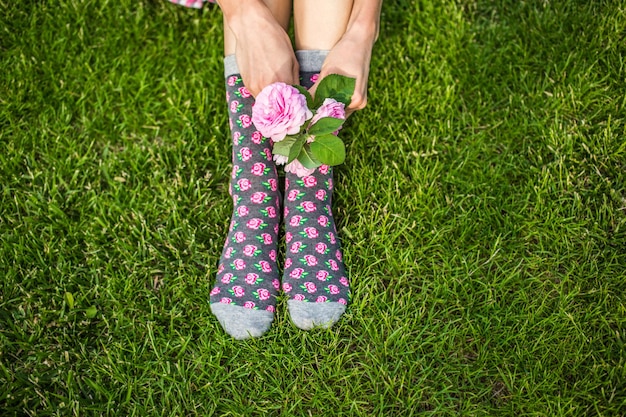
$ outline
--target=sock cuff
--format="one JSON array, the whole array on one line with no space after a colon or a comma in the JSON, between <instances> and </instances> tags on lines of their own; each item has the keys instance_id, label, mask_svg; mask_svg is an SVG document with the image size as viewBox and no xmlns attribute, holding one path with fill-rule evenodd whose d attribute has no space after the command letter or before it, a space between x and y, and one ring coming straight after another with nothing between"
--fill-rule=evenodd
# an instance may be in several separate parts
<instances>
[{"instance_id":1,"label":"sock cuff","mask_svg":"<svg viewBox=\"0 0 626 417\"><path fill-rule=\"evenodd\" d=\"M239 74L239 71L235 55L233 54L225 57L224 58L224 77L227 78L227 77L235 74Z\"/></svg>"},{"instance_id":2,"label":"sock cuff","mask_svg":"<svg viewBox=\"0 0 626 417\"><path fill-rule=\"evenodd\" d=\"M302 72L319 72L321 69L324 61L329 52L328 50L299 50L294 53L296 53L296 57L299 63L301 73Z\"/></svg>"}]
</instances>

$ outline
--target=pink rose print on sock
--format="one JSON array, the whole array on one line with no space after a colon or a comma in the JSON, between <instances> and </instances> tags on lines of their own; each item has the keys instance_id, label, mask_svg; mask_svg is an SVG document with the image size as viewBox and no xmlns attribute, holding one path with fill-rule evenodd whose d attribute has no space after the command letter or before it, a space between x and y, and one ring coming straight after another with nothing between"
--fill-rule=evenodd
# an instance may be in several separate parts
<instances>
[{"instance_id":1,"label":"pink rose print on sock","mask_svg":"<svg viewBox=\"0 0 626 417\"><path fill-rule=\"evenodd\" d=\"M239 206L237 209L237 213L240 217L247 216L249 213L249 209L246 207L248 206Z\"/></svg>"},{"instance_id":2,"label":"pink rose print on sock","mask_svg":"<svg viewBox=\"0 0 626 417\"><path fill-rule=\"evenodd\" d=\"M232 136L233 137L233 141L235 145L239 145L240 143L240 139L242 135L241 134L239 131L235 131Z\"/></svg>"},{"instance_id":3,"label":"pink rose print on sock","mask_svg":"<svg viewBox=\"0 0 626 417\"><path fill-rule=\"evenodd\" d=\"M271 305L267 307L266 310L266 311L274 313L275 311L275 307Z\"/></svg>"},{"instance_id":4,"label":"pink rose print on sock","mask_svg":"<svg viewBox=\"0 0 626 417\"><path fill-rule=\"evenodd\" d=\"M250 229L256 230L262 227L264 224L262 220L258 218L252 218L254 219L250 219L246 224L246 226Z\"/></svg>"},{"instance_id":5,"label":"pink rose print on sock","mask_svg":"<svg viewBox=\"0 0 626 417\"><path fill-rule=\"evenodd\" d=\"M276 208L271 206L266 208L267 216L270 218L275 218L277 215Z\"/></svg>"},{"instance_id":6,"label":"pink rose print on sock","mask_svg":"<svg viewBox=\"0 0 626 417\"><path fill-rule=\"evenodd\" d=\"M329 293L334 295L339 294L340 290L338 289L340 288L335 285L332 285L332 284L327 287Z\"/></svg>"},{"instance_id":7,"label":"pink rose print on sock","mask_svg":"<svg viewBox=\"0 0 626 417\"><path fill-rule=\"evenodd\" d=\"M316 302L321 303L325 302L327 301L327 297L325 296L318 296L316 300Z\"/></svg>"},{"instance_id":8,"label":"pink rose print on sock","mask_svg":"<svg viewBox=\"0 0 626 417\"><path fill-rule=\"evenodd\" d=\"M302 268L296 268L291 271L290 276L291 278L298 279L303 275L304 271Z\"/></svg>"},{"instance_id":9,"label":"pink rose print on sock","mask_svg":"<svg viewBox=\"0 0 626 417\"><path fill-rule=\"evenodd\" d=\"M344 305L347 305L347 303L345 299L341 298L337 301L337 302Z\"/></svg>"},{"instance_id":10,"label":"pink rose print on sock","mask_svg":"<svg viewBox=\"0 0 626 417\"><path fill-rule=\"evenodd\" d=\"M233 100L230 104L230 111L233 113L237 113L239 110L239 103L237 100Z\"/></svg>"},{"instance_id":11,"label":"pink rose print on sock","mask_svg":"<svg viewBox=\"0 0 626 417\"><path fill-rule=\"evenodd\" d=\"M236 85L237 84L239 80L238 76L233 75L228 78L227 83L231 87Z\"/></svg>"},{"instance_id":12,"label":"pink rose print on sock","mask_svg":"<svg viewBox=\"0 0 626 417\"><path fill-rule=\"evenodd\" d=\"M302 294L297 294L294 296L294 300L299 301L303 301L305 300L305 296Z\"/></svg>"},{"instance_id":13,"label":"pink rose print on sock","mask_svg":"<svg viewBox=\"0 0 626 417\"><path fill-rule=\"evenodd\" d=\"M234 180L238 174L240 169L238 165L234 165L232 169L231 176Z\"/></svg>"},{"instance_id":14,"label":"pink rose print on sock","mask_svg":"<svg viewBox=\"0 0 626 417\"><path fill-rule=\"evenodd\" d=\"M302 242L298 241L296 242L294 242L290 247L290 252L293 253L299 253L302 248Z\"/></svg>"},{"instance_id":15,"label":"pink rose print on sock","mask_svg":"<svg viewBox=\"0 0 626 417\"><path fill-rule=\"evenodd\" d=\"M246 240L246 235L242 232L236 232L233 237L236 243L241 243Z\"/></svg>"},{"instance_id":16,"label":"pink rose print on sock","mask_svg":"<svg viewBox=\"0 0 626 417\"><path fill-rule=\"evenodd\" d=\"M291 242L291 241L293 238L293 234L290 232L286 232L285 235L285 239L287 243Z\"/></svg>"},{"instance_id":17,"label":"pink rose print on sock","mask_svg":"<svg viewBox=\"0 0 626 417\"><path fill-rule=\"evenodd\" d=\"M284 268L287 269L291 267L292 265L292 260L291 258L287 258L284 263Z\"/></svg>"},{"instance_id":18,"label":"pink rose print on sock","mask_svg":"<svg viewBox=\"0 0 626 417\"><path fill-rule=\"evenodd\" d=\"M257 281L259 279L259 275L255 273L248 273L245 278L245 282L250 285L254 285Z\"/></svg>"},{"instance_id":19,"label":"pink rose print on sock","mask_svg":"<svg viewBox=\"0 0 626 417\"><path fill-rule=\"evenodd\" d=\"M269 253L269 258L273 261L275 262L277 258L277 254L276 250L272 249Z\"/></svg>"},{"instance_id":20,"label":"pink rose print on sock","mask_svg":"<svg viewBox=\"0 0 626 417\"><path fill-rule=\"evenodd\" d=\"M233 265L232 263L234 269L239 270L240 270L244 269L246 265L244 260L242 259L236 259L235 261L234 259Z\"/></svg>"},{"instance_id":21,"label":"pink rose print on sock","mask_svg":"<svg viewBox=\"0 0 626 417\"><path fill-rule=\"evenodd\" d=\"M330 231L327 235L327 237L332 245L336 243L336 239L333 233L331 232Z\"/></svg>"},{"instance_id":22,"label":"pink rose print on sock","mask_svg":"<svg viewBox=\"0 0 626 417\"><path fill-rule=\"evenodd\" d=\"M310 77L310 82L314 84L315 83L319 80L319 74L315 74Z\"/></svg>"},{"instance_id":23,"label":"pink rose print on sock","mask_svg":"<svg viewBox=\"0 0 626 417\"><path fill-rule=\"evenodd\" d=\"M243 249L243 254L247 256L255 256L257 252L258 248L254 245L245 245Z\"/></svg>"},{"instance_id":24,"label":"pink rose print on sock","mask_svg":"<svg viewBox=\"0 0 626 417\"><path fill-rule=\"evenodd\" d=\"M316 211L317 207L316 206L313 202L307 201L306 201L302 203L301 206L306 212L312 212Z\"/></svg>"},{"instance_id":25,"label":"pink rose print on sock","mask_svg":"<svg viewBox=\"0 0 626 417\"><path fill-rule=\"evenodd\" d=\"M300 225L302 221L302 216L298 215L294 215L296 216L292 216L290 220L290 226L291 226L295 227Z\"/></svg>"},{"instance_id":26,"label":"pink rose print on sock","mask_svg":"<svg viewBox=\"0 0 626 417\"><path fill-rule=\"evenodd\" d=\"M253 193L250 199L253 203L258 204L260 204L266 201L266 198L268 198L268 196L266 193L262 192L257 192Z\"/></svg>"},{"instance_id":27,"label":"pink rose print on sock","mask_svg":"<svg viewBox=\"0 0 626 417\"><path fill-rule=\"evenodd\" d=\"M320 215L318 218L318 224L320 224L320 226L325 227L329 224L329 220L328 217L324 216L325 215Z\"/></svg>"},{"instance_id":28,"label":"pink rose print on sock","mask_svg":"<svg viewBox=\"0 0 626 417\"><path fill-rule=\"evenodd\" d=\"M245 295L245 292L243 287L239 286L233 286L232 290L229 291L232 292L234 296L239 297L241 297Z\"/></svg>"},{"instance_id":29,"label":"pink rose print on sock","mask_svg":"<svg viewBox=\"0 0 626 417\"><path fill-rule=\"evenodd\" d=\"M247 191L251 188L252 184L251 184L250 180L244 178L237 181L237 185L239 188L239 190L244 192Z\"/></svg>"},{"instance_id":30,"label":"pink rose print on sock","mask_svg":"<svg viewBox=\"0 0 626 417\"><path fill-rule=\"evenodd\" d=\"M261 236L262 239L264 244L271 244L273 240L271 235L267 233L263 233Z\"/></svg>"},{"instance_id":31,"label":"pink rose print on sock","mask_svg":"<svg viewBox=\"0 0 626 417\"><path fill-rule=\"evenodd\" d=\"M278 235L279 228L279 224L277 222L274 226L274 231L275 235Z\"/></svg>"},{"instance_id":32,"label":"pink rose print on sock","mask_svg":"<svg viewBox=\"0 0 626 417\"><path fill-rule=\"evenodd\" d=\"M327 183L327 188L330 190L334 189L333 188L333 182L332 178L328 178Z\"/></svg>"},{"instance_id":33,"label":"pink rose print on sock","mask_svg":"<svg viewBox=\"0 0 626 417\"><path fill-rule=\"evenodd\" d=\"M261 300L266 300L270 298L270 292L266 289L259 289L256 293L257 297Z\"/></svg>"},{"instance_id":34,"label":"pink rose print on sock","mask_svg":"<svg viewBox=\"0 0 626 417\"><path fill-rule=\"evenodd\" d=\"M232 220L229 226L229 231L233 231L237 225L237 221L236 223L233 219L233 222Z\"/></svg>"},{"instance_id":35,"label":"pink rose print on sock","mask_svg":"<svg viewBox=\"0 0 626 417\"><path fill-rule=\"evenodd\" d=\"M316 273L316 278L321 281L326 281L330 275L329 274L328 272L324 270L321 270Z\"/></svg>"},{"instance_id":36,"label":"pink rose print on sock","mask_svg":"<svg viewBox=\"0 0 626 417\"><path fill-rule=\"evenodd\" d=\"M256 176L260 176L264 175L266 167L266 165L260 162L256 163L254 163L251 169L251 173Z\"/></svg>"},{"instance_id":37,"label":"pink rose print on sock","mask_svg":"<svg viewBox=\"0 0 626 417\"><path fill-rule=\"evenodd\" d=\"M316 252L321 253L319 254L324 254L326 253L328 249L326 244L322 242L320 242L316 244L315 248Z\"/></svg>"},{"instance_id":38,"label":"pink rose print on sock","mask_svg":"<svg viewBox=\"0 0 626 417\"><path fill-rule=\"evenodd\" d=\"M327 165L321 165L318 169L319 172L323 174L327 174L329 171L329 166Z\"/></svg>"},{"instance_id":39,"label":"pink rose print on sock","mask_svg":"<svg viewBox=\"0 0 626 417\"><path fill-rule=\"evenodd\" d=\"M252 142L256 144L261 144L263 139L263 137L259 131L256 131L252 133L251 138Z\"/></svg>"},{"instance_id":40,"label":"pink rose print on sock","mask_svg":"<svg viewBox=\"0 0 626 417\"><path fill-rule=\"evenodd\" d=\"M306 176L302 178L304 185L308 188L313 187L317 185L317 179L313 176Z\"/></svg>"},{"instance_id":41,"label":"pink rose print on sock","mask_svg":"<svg viewBox=\"0 0 626 417\"><path fill-rule=\"evenodd\" d=\"M222 264L221 263L218 267L217 273L220 274L222 271L223 273L224 268L224 265Z\"/></svg>"},{"instance_id":42,"label":"pink rose print on sock","mask_svg":"<svg viewBox=\"0 0 626 417\"><path fill-rule=\"evenodd\" d=\"M258 265L258 267L262 272L267 273L271 272L272 270L270 264L266 261L260 261Z\"/></svg>"},{"instance_id":43,"label":"pink rose print on sock","mask_svg":"<svg viewBox=\"0 0 626 417\"><path fill-rule=\"evenodd\" d=\"M214 287L210 293L211 296L214 296L220 293L220 288L218 287Z\"/></svg>"},{"instance_id":44,"label":"pink rose print on sock","mask_svg":"<svg viewBox=\"0 0 626 417\"><path fill-rule=\"evenodd\" d=\"M285 178L285 189L289 189L290 182L288 178Z\"/></svg>"},{"instance_id":45,"label":"pink rose print on sock","mask_svg":"<svg viewBox=\"0 0 626 417\"><path fill-rule=\"evenodd\" d=\"M221 280L222 283L227 284L231 283L234 279L232 278L234 277L233 274L229 273L225 273Z\"/></svg>"},{"instance_id":46,"label":"pink rose print on sock","mask_svg":"<svg viewBox=\"0 0 626 417\"><path fill-rule=\"evenodd\" d=\"M274 288L274 289L278 290L280 287L280 283L278 279L274 279L272 282L272 284Z\"/></svg>"},{"instance_id":47,"label":"pink rose print on sock","mask_svg":"<svg viewBox=\"0 0 626 417\"><path fill-rule=\"evenodd\" d=\"M305 261L308 266L313 266L317 265L318 262L316 257L312 255L305 255L304 258Z\"/></svg>"},{"instance_id":48,"label":"pink rose print on sock","mask_svg":"<svg viewBox=\"0 0 626 417\"><path fill-rule=\"evenodd\" d=\"M314 283L310 282L305 282L304 287L308 293L313 293L317 291L317 289Z\"/></svg>"},{"instance_id":49,"label":"pink rose print on sock","mask_svg":"<svg viewBox=\"0 0 626 417\"><path fill-rule=\"evenodd\" d=\"M313 227L306 227L304 230L305 233L308 238L314 239L318 237L319 235L318 230Z\"/></svg>"},{"instance_id":50,"label":"pink rose print on sock","mask_svg":"<svg viewBox=\"0 0 626 417\"><path fill-rule=\"evenodd\" d=\"M233 303L232 302L232 300L230 298L224 297L220 300L220 303L227 304Z\"/></svg>"},{"instance_id":51,"label":"pink rose print on sock","mask_svg":"<svg viewBox=\"0 0 626 417\"><path fill-rule=\"evenodd\" d=\"M234 250L234 248L230 247L228 247L224 253L224 257L229 260Z\"/></svg>"},{"instance_id":52,"label":"pink rose print on sock","mask_svg":"<svg viewBox=\"0 0 626 417\"><path fill-rule=\"evenodd\" d=\"M338 261L342 261L342 254L340 250L337 250L335 254L336 257Z\"/></svg>"},{"instance_id":53,"label":"pink rose print on sock","mask_svg":"<svg viewBox=\"0 0 626 417\"><path fill-rule=\"evenodd\" d=\"M239 86L238 91L242 98L246 98L251 97L251 93L249 91L246 87L240 87Z\"/></svg>"},{"instance_id":54,"label":"pink rose print on sock","mask_svg":"<svg viewBox=\"0 0 626 417\"><path fill-rule=\"evenodd\" d=\"M344 276L342 276L339 281L342 285L347 287L349 286L349 282L347 278Z\"/></svg>"},{"instance_id":55,"label":"pink rose print on sock","mask_svg":"<svg viewBox=\"0 0 626 417\"><path fill-rule=\"evenodd\" d=\"M273 159L271 151L269 148L265 148L262 152L263 152L267 161L271 161Z\"/></svg>"},{"instance_id":56,"label":"pink rose print on sock","mask_svg":"<svg viewBox=\"0 0 626 417\"><path fill-rule=\"evenodd\" d=\"M276 179L272 178L273 179L268 179L268 182L272 191L276 191L278 187L278 185Z\"/></svg>"},{"instance_id":57,"label":"pink rose print on sock","mask_svg":"<svg viewBox=\"0 0 626 417\"><path fill-rule=\"evenodd\" d=\"M337 271L339 268L337 262L331 259L327 261L330 267L333 271Z\"/></svg>"},{"instance_id":58,"label":"pink rose print on sock","mask_svg":"<svg viewBox=\"0 0 626 417\"><path fill-rule=\"evenodd\" d=\"M252 120L250 116L245 114L239 117L239 121L241 125L242 128L247 128L251 126L252 124Z\"/></svg>"},{"instance_id":59,"label":"pink rose print on sock","mask_svg":"<svg viewBox=\"0 0 626 417\"><path fill-rule=\"evenodd\" d=\"M255 305L255 303L251 301L246 301L243 306L245 308L250 309L254 309Z\"/></svg>"},{"instance_id":60,"label":"pink rose print on sock","mask_svg":"<svg viewBox=\"0 0 626 417\"><path fill-rule=\"evenodd\" d=\"M326 191L322 189L320 189L316 191L315 195L318 200L323 201L326 199Z\"/></svg>"},{"instance_id":61,"label":"pink rose print on sock","mask_svg":"<svg viewBox=\"0 0 626 417\"><path fill-rule=\"evenodd\" d=\"M293 289L292 288L291 284L285 282L282 284L282 288L284 292L289 292Z\"/></svg>"},{"instance_id":62,"label":"pink rose print on sock","mask_svg":"<svg viewBox=\"0 0 626 417\"><path fill-rule=\"evenodd\" d=\"M289 192L287 197L288 201L292 201L292 202L299 198L303 193L300 193L299 190L294 189Z\"/></svg>"},{"instance_id":63,"label":"pink rose print on sock","mask_svg":"<svg viewBox=\"0 0 626 417\"><path fill-rule=\"evenodd\" d=\"M248 147L242 147L239 152L240 157L242 161L247 161L252 157L252 153Z\"/></svg>"}]
</instances>

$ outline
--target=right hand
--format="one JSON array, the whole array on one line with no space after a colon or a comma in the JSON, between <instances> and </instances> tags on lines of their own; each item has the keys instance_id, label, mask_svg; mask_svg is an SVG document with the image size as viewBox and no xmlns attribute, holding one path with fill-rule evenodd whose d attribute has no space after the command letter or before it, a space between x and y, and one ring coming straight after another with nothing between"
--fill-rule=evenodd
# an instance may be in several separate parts
<instances>
[{"instance_id":1,"label":"right hand","mask_svg":"<svg viewBox=\"0 0 626 417\"><path fill-rule=\"evenodd\" d=\"M299 66L289 36L274 17L269 9L261 2L248 3L248 6L227 18L229 27L232 31L236 39L236 46L235 51L236 59L244 84L254 97L266 86L275 82L283 82L287 84L298 84L299 78Z\"/></svg>"}]
</instances>

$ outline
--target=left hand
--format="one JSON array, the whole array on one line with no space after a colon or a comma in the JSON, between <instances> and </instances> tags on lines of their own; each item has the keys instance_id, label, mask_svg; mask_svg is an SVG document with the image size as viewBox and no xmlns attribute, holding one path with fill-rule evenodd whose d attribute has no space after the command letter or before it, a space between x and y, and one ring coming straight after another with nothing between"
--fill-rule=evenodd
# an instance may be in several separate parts
<instances>
[{"instance_id":1,"label":"left hand","mask_svg":"<svg viewBox=\"0 0 626 417\"><path fill-rule=\"evenodd\" d=\"M346 111L347 116L355 111L365 108L367 101L367 88L372 49L375 41L374 37L365 36L354 33L357 31L347 31L329 52L322 66L319 79L321 79L330 74L338 74L351 77L356 78L355 90L352 96L351 103L347 106ZM311 87L310 92L314 96L319 81Z\"/></svg>"}]
</instances>

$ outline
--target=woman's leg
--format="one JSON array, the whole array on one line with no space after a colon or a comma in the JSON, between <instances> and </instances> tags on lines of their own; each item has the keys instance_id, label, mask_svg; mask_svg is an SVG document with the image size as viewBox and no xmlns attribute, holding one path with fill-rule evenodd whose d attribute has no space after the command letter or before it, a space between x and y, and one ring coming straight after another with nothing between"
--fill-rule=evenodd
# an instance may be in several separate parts
<instances>
[{"instance_id":1,"label":"woman's leg","mask_svg":"<svg viewBox=\"0 0 626 417\"><path fill-rule=\"evenodd\" d=\"M253 126L251 120L251 110L255 100L243 84L233 52L236 45L231 31L225 25L225 50L227 55L224 59L228 110L232 141L232 154L233 168L230 183L230 190L234 207L229 230L218 267L216 283L211 293L211 309L227 333L238 339L260 336L269 329L274 315L279 278L276 262L277 254L277 239L280 217L280 194L278 190L278 178L269 143ZM276 5L283 1L270 0L271 6L279 12L283 10Z\"/></svg>"},{"instance_id":2,"label":"woman's leg","mask_svg":"<svg viewBox=\"0 0 626 417\"><path fill-rule=\"evenodd\" d=\"M289 295L288 305L291 318L295 325L306 330L316 327L329 327L338 320L345 310L350 294L349 285L331 207L333 186L332 167L321 166L309 176L302 178L290 173L286 173L284 205L284 215L287 247L282 289ZM352 0L296 0L294 4L294 22L296 30L296 41L299 49L296 54L300 65L301 84L308 88L314 83L324 61L327 51L333 47L345 31L352 6Z\"/></svg>"}]
</instances>

